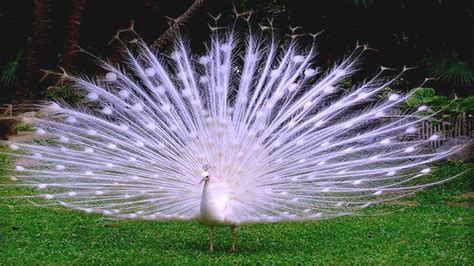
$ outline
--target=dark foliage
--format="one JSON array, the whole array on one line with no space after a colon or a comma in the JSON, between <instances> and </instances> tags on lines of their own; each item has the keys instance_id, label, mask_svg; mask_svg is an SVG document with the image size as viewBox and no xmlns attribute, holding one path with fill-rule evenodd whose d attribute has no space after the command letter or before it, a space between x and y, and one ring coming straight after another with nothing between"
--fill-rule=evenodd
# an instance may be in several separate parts
<instances>
[{"instance_id":1,"label":"dark foliage","mask_svg":"<svg viewBox=\"0 0 474 266\"><path fill-rule=\"evenodd\" d=\"M334 59L339 58L352 49L358 41L369 44L381 52L367 54L365 60L369 70L359 74L363 77L377 69L379 65L401 68L405 65L420 67L407 73L402 89L407 91L417 86L427 77L439 77L438 81L428 84L436 89L438 94L448 95L454 92L460 96L472 95L472 66L474 59L472 48L473 6L470 0L449 1L425 0L414 1L402 0L389 1L373 0L356 1L346 0L309 2L301 0L235 0L234 4L239 11L254 10L253 21L258 22L270 17L274 17L274 26L285 33L289 26L301 26L300 33L325 31L319 38L320 55L317 63L324 66L332 65ZM22 48L26 57L18 66L19 71L13 77L6 73L8 80L18 80L17 85L1 86L0 102L10 101L12 95L18 94L19 89L26 87L25 80L34 83L29 89L44 93L46 88L55 84L56 80L50 77L42 80L41 68L57 70L64 63L70 71L96 74L100 71L90 57L84 54L69 56L76 43L92 53L120 62L120 50L116 42L110 42L119 29L127 28L133 19L136 32L151 45L169 28L167 17L177 18L192 6L195 1L189 0L165 1L161 0L115 1L111 0L95 1L79 1L80 5L73 1L56 0L44 1L23 0L19 1L0 1L0 24L5 38L1 41L0 68L8 70ZM193 50L200 52L209 34L208 24L210 20L207 14L223 13L223 24L233 14L228 1L208 0L203 10L198 11L186 28ZM39 2L50 4L50 17L45 19L37 10ZM73 22L79 18L81 22L80 27ZM50 19L51 27L42 27ZM456 52L456 60L452 59L452 51ZM36 22L39 15L44 24ZM34 72L34 77L30 80L29 72ZM20 99L28 95L17 95Z\"/></svg>"}]
</instances>

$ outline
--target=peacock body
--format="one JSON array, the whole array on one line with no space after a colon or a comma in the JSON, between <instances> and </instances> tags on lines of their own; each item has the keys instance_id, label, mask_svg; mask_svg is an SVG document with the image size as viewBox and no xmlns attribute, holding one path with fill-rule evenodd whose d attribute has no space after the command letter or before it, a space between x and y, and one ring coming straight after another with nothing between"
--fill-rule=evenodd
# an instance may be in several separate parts
<instances>
[{"instance_id":1,"label":"peacock body","mask_svg":"<svg viewBox=\"0 0 474 266\"><path fill-rule=\"evenodd\" d=\"M204 55L192 57L185 41L177 40L171 55L158 55L140 41L136 52L128 51L126 67L117 67L107 62L101 62L108 73L103 77L91 78L76 76L66 76L84 96L83 102L74 106L61 102L48 104L35 116L27 120L36 127L36 134L48 136L52 141L49 145L26 143L9 143L16 157L36 161L34 166L22 166L19 159L13 179L20 184L37 188L38 195L50 201L73 209L127 219L170 220L196 220L204 224L235 226L242 224L324 219L344 215L351 215L370 205L396 199L437 183L426 178L420 183L419 178L430 174L429 164L453 153L458 147L441 152L430 152L424 148L428 141L438 139L437 134L426 140L416 140L410 137L419 130L420 123L430 118L426 105L403 115L394 112L409 96L395 93L384 95L385 90L402 72L391 78L383 77L389 69L383 68L372 78L344 91L338 83L354 73L365 47L357 47L354 52L327 71L322 72L311 63L317 52L314 45L304 51L294 38L281 45L273 36L250 35L242 42L232 33L214 35Z\"/></svg>"}]
</instances>

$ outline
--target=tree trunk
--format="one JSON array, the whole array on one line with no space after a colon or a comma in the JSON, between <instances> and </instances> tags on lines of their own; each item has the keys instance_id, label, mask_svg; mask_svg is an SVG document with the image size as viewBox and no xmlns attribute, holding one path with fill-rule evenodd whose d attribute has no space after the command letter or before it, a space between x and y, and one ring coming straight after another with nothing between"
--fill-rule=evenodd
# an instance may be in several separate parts
<instances>
[{"instance_id":1,"label":"tree trunk","mask_svg":"<svg viewBox=\"0 0 474 266\"><path fill-rule=\"evenodd\" d=\"M50 45L51 33L51 0L34 0L34 10L32 28L32 32L28 52L26 64L26 91L21 92L24 94L30 92L32 97L38 97L41 93L41 89L39 86L39 81L41 77L41 70L44 66L44 58L48 56L48 49ZM27 95L22 95L19 97L23 97Z\"/></svg>"},{"instance_id":2,"label":"tree trunk","mask_svg":"<svg viewBox=\"0 0 474 266\"><path fill-rule=\"evenodd\" d=\"M65 43L63 51L61 57L62 60L61 65L66 71L70 71L73 66L74 52L77 48L76 47L78 44L80 37L80 26L81 20L85 5L86 0L71 0L71 7L67 22L67 29Z\"/></svg>"},{"instance_id":3,"label":"tree trunk","mask_svg":"<svg viewBox=\"0 0 474 266\"><path fill-rule=\"evenodd\" d=\"M183 14L176 19L175 23L170 26L168 30L163 33L153 44L153 47L159 50L165 47L171 43L177 34L188 26L193 17L200 13L211 1L209 0L196 0Z\"/></svg>"}]
</instances>

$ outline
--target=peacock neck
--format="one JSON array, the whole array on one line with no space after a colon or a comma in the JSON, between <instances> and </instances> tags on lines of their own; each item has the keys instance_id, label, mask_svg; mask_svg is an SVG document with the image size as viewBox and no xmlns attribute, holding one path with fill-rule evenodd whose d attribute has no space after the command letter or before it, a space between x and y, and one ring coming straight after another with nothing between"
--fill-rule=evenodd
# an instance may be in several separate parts
<instances>
[{"instance_id":1,"label":"peacock neck","mask_svg":"<svg viewBox=\"0 0 474 266\"><path fill-rule=\"evenodd\" d=\"M201 199L200 210L200 220L203 224L214 225L221 225L225 224L226 211L227 205L229 198L229 189L228 185L220 183L215 183L211 181L206 180L203 187Z\"/></svg>"}]
</instances>

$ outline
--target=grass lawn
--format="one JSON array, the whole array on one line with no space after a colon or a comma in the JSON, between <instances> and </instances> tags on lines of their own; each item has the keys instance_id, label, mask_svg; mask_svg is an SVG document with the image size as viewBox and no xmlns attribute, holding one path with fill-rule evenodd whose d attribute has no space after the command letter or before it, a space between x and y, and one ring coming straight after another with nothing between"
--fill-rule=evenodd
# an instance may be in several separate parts
<instances>
[{"instance_id":1,"label":"grass lawn","mask_svg":"<svg viewBox=\"0 0 474 266\"><path fill-rule=\"evenodd\" d=\"M408 201L418 202L415 206L387 205L372 207L386 214L371 216L343 217L330 220L313 222L242 226L238 228L237 254L227 252L230 247L230 229L222 228L217 231L216 254L208 254L208 229L195 222L161 222L105 220L97 215L90 215L61 208L36 207L24 200L0 199L0 265L51 264L218 264L295 264L299 263L336 264L405 264L409 263L426 264L474 264L474 207L446 205L445 200L464 202L473 200L459 196L463 192L472 191L471 186L473 171L447 184L419 193ZM436 172L438 176L452 175L473 167L473 164L451 163L440 163ZM25 189L0 188L0 196L27 193ZM0 184L9 182L4 172L0 172ZM0 168L5 168L6 158L0 156Z\"/></svg>"}]
</instances>

